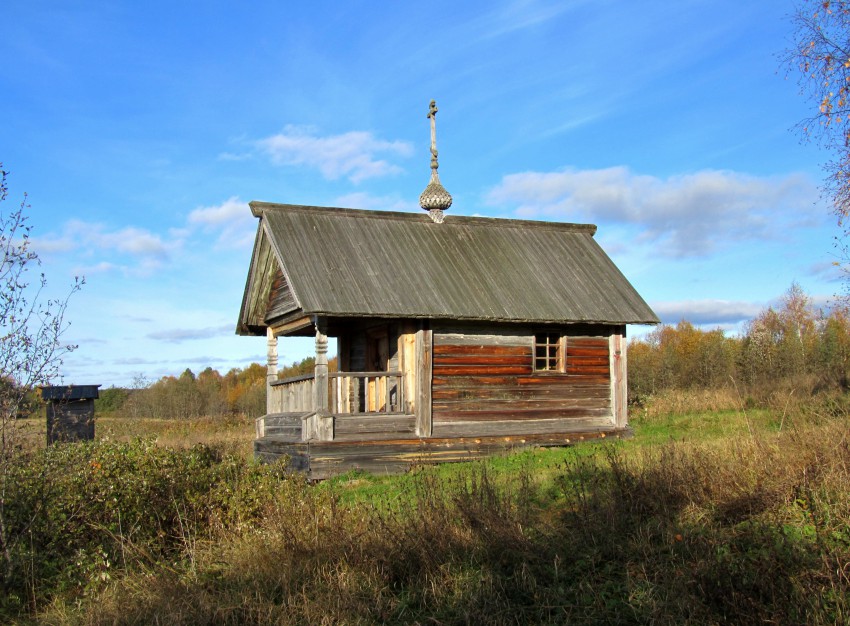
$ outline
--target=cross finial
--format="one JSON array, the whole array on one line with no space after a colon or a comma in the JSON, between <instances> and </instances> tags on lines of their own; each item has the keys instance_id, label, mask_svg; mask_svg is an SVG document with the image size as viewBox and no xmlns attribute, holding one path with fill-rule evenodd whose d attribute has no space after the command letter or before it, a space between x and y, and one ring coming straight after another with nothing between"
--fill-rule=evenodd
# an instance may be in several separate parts
<instances>
[{"instance_id":1,"label":"cross finial","mask_svg":"<svg viewBox=\"0 0 850 626\"><path fill-rule=\"evenodd\" d=\"M429 112L427 116L430 120L431 136L431 146L430 150L432 155L431 162L431 168L434 170L438 169L438 162L437 158L438 154L436 147L436 133L435 122L436 114L438 111L435 100L431 99L429 107Z\"/></svg>"},{"instance_id":2,"label":"cross finial","mask_svg":"<svg viewBox=\"0 0 850 626\"><path fill-rule=\"evenodd\" d=\"M435 100L431 100L427 117L430 119L431 135L431 180L420 196L420 206L427 211L433 220L438 223L443 222L443 212L452 205L452 197L440 183L438 175L438 154L436 146L436 139L435 118L438 111Z\"/></svg>"}]
</instances>

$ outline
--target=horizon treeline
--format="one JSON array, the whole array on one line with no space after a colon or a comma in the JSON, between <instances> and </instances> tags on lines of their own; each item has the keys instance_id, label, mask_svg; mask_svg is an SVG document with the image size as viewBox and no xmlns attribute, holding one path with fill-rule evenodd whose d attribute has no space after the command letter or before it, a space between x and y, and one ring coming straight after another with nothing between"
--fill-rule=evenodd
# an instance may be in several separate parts
<instances>
[{"instance_id":1,"label":"horizon treeline","mask_svg":"<svg viewBox=\"0 0 850 626\"><path fill-rule=\"evenodd\" d=\"M263 416L266 408L266 366L255 362L244 368L234 368L223 374L209 366L196 375L189 367L178 376L165 376L154 382L148 382L142 377L137 377L133 388L112 387L100 390L100 397L95 404L98 414L119 414L126 417L139 418L161 418L188 419L200 417L210 417L217 418L243 416L253 418ZM278 370L281 377L296 376L314 372L315 357L309 357Z\"/></svg>"},{"instance_id":2,"label":"horizon treeline","mask_svg":"<svg viewBox=\"0 0 850 626\"><path fill-rule=\"evenodd\" d=\"M796 284L792 284L776 307L767 308L745 325L739 336L727 336L722 329L701 330L685 319L675 325L661 324L646 335L630 339L628 349L628 384L630 405L644 405L650 397L672 390L706 390L736 387L743 398L760 403L781 387L801 395L850 387L850 311L845 307L834 307L827 311L814 306L809 296ZM209 366L197 375L188 368L179 376L166 376L152 383L141 380L132 389L112 388L101 390L96 406L99 414L117 414L128 417L162 417L180 419L235 416L258 417L265 413L266 366L254 363L244 369L234 368L223 375ZM313 373L315 358L309 357L278 370L281 378ZM331 359L330 367L335 368L335 359Z\"/></svg>"},{"instance_id":3,"label":"horizon treeline","mask_svg":"<svg viewBox=\"0 0 850 626\"><path fill-rule=\"evenodd\" d=\"M630 403L642 404L651 396L670 390L702 390L735 387L750 401L765 399L780 388L804 395L822 391L848 388L848 363L850 359L850 313L846 306L835 306L827 311L814 306L809 296L795 282L785 293L776 307L769 307L747 323L739 336L728 336L720 329L705 331L684 320L675 325L660 325L645 336L630 340L628 351L628 378Z\"/></svg>"}]
</instances>

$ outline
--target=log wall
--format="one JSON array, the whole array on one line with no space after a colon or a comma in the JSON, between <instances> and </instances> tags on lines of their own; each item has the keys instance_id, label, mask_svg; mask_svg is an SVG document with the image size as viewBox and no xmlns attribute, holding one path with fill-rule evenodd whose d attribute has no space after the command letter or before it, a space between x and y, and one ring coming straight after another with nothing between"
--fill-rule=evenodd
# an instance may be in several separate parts
<instances>
[{"instance_id":1,"label":"log wall","mask_svg":"<svg viewBox=\"0 0 850 626\"><path fill-rule=\"evenodd\" d=\"M442 436L567 432L574 428L601 428L613 425L609 344L610 330L604 327L592 330L593 334L587 334L588 327L576 329L584 334L570 334L570 328L560 329L567 335L565 372L535 372L533 368L534 333L510 334L494 334L490 331L434 332L432 404L433 436Z\"/></svg>"}]
</instances>

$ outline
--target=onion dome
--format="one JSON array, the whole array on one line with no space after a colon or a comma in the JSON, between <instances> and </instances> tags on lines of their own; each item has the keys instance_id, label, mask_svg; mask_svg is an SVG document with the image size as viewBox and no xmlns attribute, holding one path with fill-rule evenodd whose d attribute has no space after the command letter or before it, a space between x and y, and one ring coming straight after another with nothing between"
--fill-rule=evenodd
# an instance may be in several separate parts
<instances>
[{"instance_id":1,"label":"onion dome","mask_svg":"<svg viewBox=\"0 0 850 626\"><path fill-rule=\"evenodd\" d=\"M440 182L438 174L438 153L436 147L435 117L438 110L435 101L431 99L428 116L431 127L431 177L430 181L420 196L419 201L421 208L427 211L435 223L443 223L443 212L452 205L452 197Z\"/></svg>"}]
</instances>

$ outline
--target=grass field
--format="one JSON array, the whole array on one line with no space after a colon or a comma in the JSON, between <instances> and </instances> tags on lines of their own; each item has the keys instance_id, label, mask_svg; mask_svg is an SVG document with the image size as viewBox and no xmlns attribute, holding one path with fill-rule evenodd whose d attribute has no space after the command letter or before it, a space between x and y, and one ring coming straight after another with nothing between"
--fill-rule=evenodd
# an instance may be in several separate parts
<instances>
[{"instance_id":1,"label":"grass field","mask_svg":"<svg viewBox=\"0 0 850 626\"><path fill-rule=\"evenodd\" d=\"M99 418L97 444L65 446L48 461L33 458L21 477L52 476L53 489L19 496L47 521L32 525L19 547L18 573L0 607L6 620L91 624L134 623L191 624L339 623L818 624L850 622L850 415L844 395L777 402L775 407L745 409L733 393L723 401L665 397L632 412L634 439L556 449L526 450L480 462L417 468L401 476L379 477L353 472L312 486L280 467L257 466L248 460L253 425L248 422L173 422ZM39 427L33 422L30 434L37 441Z\"/></svg>"},{"instance_id":2,"label":"grass field","mask_svg":"<svg viewBox=\"0 0 850 626\"><path fill-rule=\"evenodd\" d=\"M227 448L235 453L250 457L253 453L254 420L241 417L214 418L204 418L188 420L135 418L111 415L96 417L95 436L98 441L127 442L136 437L153 438L159 445L177 448L187 448L197 444L201 444ZM46 419L42 416L21 421L23 437L30 448L44 447L46 440Z\"/></svg>"}]
</instances>

